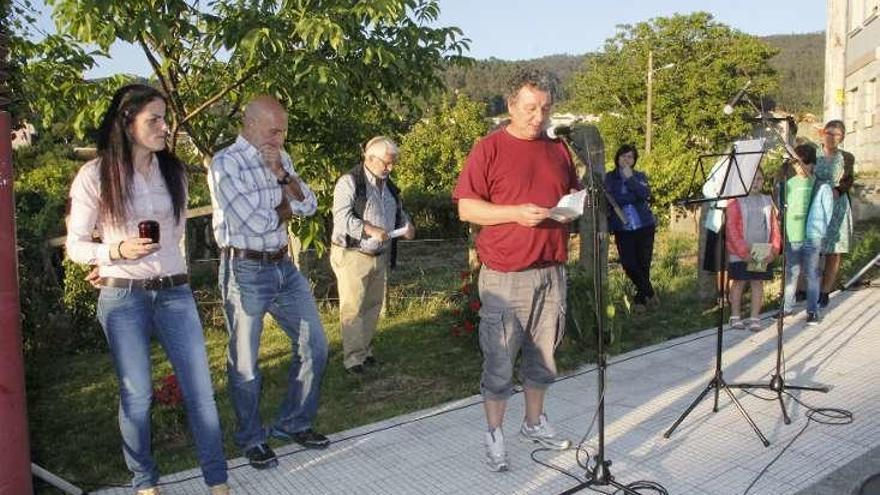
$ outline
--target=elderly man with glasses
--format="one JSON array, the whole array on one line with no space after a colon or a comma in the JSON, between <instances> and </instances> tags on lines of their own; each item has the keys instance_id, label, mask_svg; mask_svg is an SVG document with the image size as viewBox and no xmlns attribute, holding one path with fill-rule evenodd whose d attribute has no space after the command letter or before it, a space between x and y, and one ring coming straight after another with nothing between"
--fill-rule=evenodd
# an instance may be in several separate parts
<instances>
[{"instance_id":1,"label":"elderly man with glasses","mask_svg":"<svg viewBox=\"0 0 880 495\"><path fill-rule=\"evenodd\" d=\"M331 265L337 279L339 299L341 331L343 340L343 365L350 375L363 375L367 367L375 366L378 362L373 355L372 344L387 285L387 268L396 265L396 237L414 238L415 230L409 218L403 210L398 190L389 177L399 153L396 143L386 136L377 136L369 141L364 148L364 161L353 168L338 180L334 190L332 243L330 257Z\"/></svg>"}]
</instances>

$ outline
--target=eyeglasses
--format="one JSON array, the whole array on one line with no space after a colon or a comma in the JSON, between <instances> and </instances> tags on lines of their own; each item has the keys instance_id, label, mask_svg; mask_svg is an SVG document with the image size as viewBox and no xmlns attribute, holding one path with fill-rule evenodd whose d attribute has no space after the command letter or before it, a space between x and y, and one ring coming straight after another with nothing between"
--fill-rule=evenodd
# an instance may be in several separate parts
<instances>
[{"instance_id":1,"label":"eyeglasses","mask_svg":"<svg viewBox=\"0 0 880 495\"><path fill-rule=\"evenodd\" d=\"M390 160L392 161L387 161L384 159L378 156L374 155L369 155L373 158L379 161L386 167L393 167L396 163L396 159Z\"/></svg>"}]
</instances>

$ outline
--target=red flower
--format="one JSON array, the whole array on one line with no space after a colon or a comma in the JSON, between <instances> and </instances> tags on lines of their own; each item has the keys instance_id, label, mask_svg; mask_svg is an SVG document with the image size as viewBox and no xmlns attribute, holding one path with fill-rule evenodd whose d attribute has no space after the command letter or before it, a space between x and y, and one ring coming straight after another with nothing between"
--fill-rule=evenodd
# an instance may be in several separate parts
<instances>
[{"instance_id":1,"label":"red flower","mask_svg":"<svg viewBox=\"0 0 880 495\"><path fill-rule=\"evenodd\" d=\"M461 273L460 271L460 276L461 280L466 280L470 278L471 273L468 271L462 271Z\"/></svg>"},{"instance_id":2,"label":"red flower","mask_svg":"<svg viewBox=\"0 0 880 495\"><path fill-rule=\"evenodd\" d=\"M470 285L466 284L463 284L461 288L461 292L464 294L470 294Z\"/></svg>"},{"instance_id":3,"label":"red flower","mask_svg":"<svg viewBox=\"0 0 880 495\"><path fill-rule=\"evenodd\" d=\"M464 329L467 333L471 333L473 332L475 327L474 323L469 320L465 320L463 324L464 325Z\"/></svg>"},{"instance_id":4,"label":"red flower","mask_svg":"<svg viewBox=\"0 0 880 495\"><path fill-rule=\"evenodd\" d=\"M481 304L479 300L474 300L469 303L469 308L473 311L477 312L481 308Z\"/></svg>"},{"instance_id":5,"label":"red flower","mask_svg":"<svg viewBox=\"0 0 880 495\"><path fill-rule=\"evenodd\" d=\"M451 311L454 316L461 316L462 312L463 311L459 308L453 308Z\"/></svg>"},{"instance_id":6,"label":"red flower","mask_svg":"<svg viewBox=\"0 0 880 495\"><path fill-rule=\"evenodd\" d=\"M175 375L171 374L160 379L159 385L153 390L153 394L156 401L163 405L172 407L177 406L183 403L183 398L181 389Z\"/></svg>"}]
</instances>

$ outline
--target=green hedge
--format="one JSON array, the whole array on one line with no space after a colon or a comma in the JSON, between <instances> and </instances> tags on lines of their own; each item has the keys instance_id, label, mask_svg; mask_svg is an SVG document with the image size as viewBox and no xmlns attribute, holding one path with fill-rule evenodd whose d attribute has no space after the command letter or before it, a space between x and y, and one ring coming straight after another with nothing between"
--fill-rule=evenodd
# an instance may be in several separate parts
<instances>
[{"instance_id":1,"label":"green hedge","mask_svg":"<svg viewBox=\"0 0 880 495\"><path fill-rule=\"evenodd\" d=\"M419 239L438 238L463 238L467 236L467 229L466 224L459 221L457 209L451 198L451 193L425 193L409 191L405 191L402 198L405 209L412 218L417 230L417 235Z\"/></svg>"}]
</instances>

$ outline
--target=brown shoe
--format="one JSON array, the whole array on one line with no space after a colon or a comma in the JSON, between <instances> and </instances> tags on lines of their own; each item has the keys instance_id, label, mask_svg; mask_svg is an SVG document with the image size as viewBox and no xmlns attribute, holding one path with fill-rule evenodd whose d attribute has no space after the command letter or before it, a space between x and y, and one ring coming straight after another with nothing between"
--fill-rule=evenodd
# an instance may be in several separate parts
<instances>
[{"instance_id":1,"label":"brown shoe","mask_svg":"<svg viewBox=\"0 0 880 495\"><path fill-rule=\"evenodd\" d=\"M230 491L229 486L225 483L213 486L210 487L211 495L230 495Z\"/></svg>"},{"instance_id":2,"label":"brown shoe","mask_svg":"<svg viewBox=\"0 0 880 495\"><path fill-rule=\"evenodd\" d=\"M136 493L136 495L160 495L160 492L158 487L148 487L150 488L139 489Z\"/></svg>"}]
</instances>

